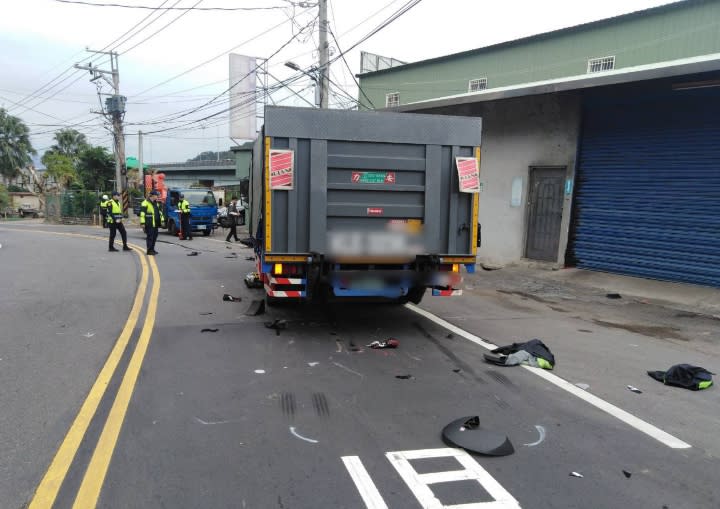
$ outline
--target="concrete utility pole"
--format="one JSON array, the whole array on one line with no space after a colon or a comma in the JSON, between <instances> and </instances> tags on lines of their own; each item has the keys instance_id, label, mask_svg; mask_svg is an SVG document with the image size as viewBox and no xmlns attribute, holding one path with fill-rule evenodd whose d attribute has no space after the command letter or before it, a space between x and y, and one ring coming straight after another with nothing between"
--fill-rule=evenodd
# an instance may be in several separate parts
<instances>
[{"instance_id":1,"label":"concrete utility pole","mask_svg":"<svg viewBox=\"0 0 720 509\"><path fill-rule=\"evenodd\" d=\"M113 125L114 143L116 162L116 189L121 193L124 213L129 209L129 200L127 188L127 171L125 155L125 142L123 130L123 120L125 109L126 97L120 95L118 57L116 52L95 51L87 49L90 53L110 55L111 70L105 70L92 66L92 63L85 65L75 64L75 68L89 71L93 75L92 82L102 79L113 88L113 94L103 94L110 96L106 98L104 116L111 119ZM112 81L106 76L111 75Z\"/></svg>"},{"instance_id":2,"label":"concrete utility pole","mask_svg":"<svg viewBox=\"0 0 720 509\"><path fill-rule=\"evenodd\" d=\"M329 49L327 39L328 22L327 13L327 0L319 0L319 64L320 108L328 109L329 82L328 77L329 71L328 67L329 53Z\"/></svg>"},{"instance_id":3,"label":"concrete utility pole","mask_svg":"<svg viewBox=\"0 0 720 509\"><path fill-rule=\"evenodd\" d=\"M144 175L143 149L143 136L142 131L138 131L138 172L140 180L143 186L145 182ZM145 197L147 197L148 190L145 187Z\"/></svg>"}]
</instances>

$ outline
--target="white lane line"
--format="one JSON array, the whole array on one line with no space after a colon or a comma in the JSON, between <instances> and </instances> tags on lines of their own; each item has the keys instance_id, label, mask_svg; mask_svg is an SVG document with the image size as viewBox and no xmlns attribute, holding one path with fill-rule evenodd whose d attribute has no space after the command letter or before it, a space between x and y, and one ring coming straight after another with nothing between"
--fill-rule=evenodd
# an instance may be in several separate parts
<instances>
[{"instance_id":1,"label":"white lane line","mask_svg":"<svg viewBox=\"0 0 720 509\"><path fill-rule=\"evenodd\" d=\"M385 503L376 486L358 456L345 456L341 458L357 488L365 504L368 509L389 509Z\"/></svg>"},{"instance_id":2,"label":"white lane line","mask_svg":"<svg viewBox=\"0 0 720 509\"><path fill-rule=\"evenodd\" d=\"M304 437L297 433L294 427L290 426L292 427L289 427L290 432L296 437L300 439L310 443L316 444L319 442L316 440Z\"/></svg>"},{"instance_id":3,"label":"white lane line","mask_svg":"<svg viewBox=\"0 0 720 509\"><path fill-rule=\"evenodd\" d=\"M691 448L691 445L673 436L651 424L592 394L575 386L571 383L545 370L528 366L521 366L529 371L562 389L567 391L595 407L611 415L669 447L675 449L682 449ZM497 346L446 321L429 312L411 304L405 304L408 309L426 318L460 336L489 350L497 348Z\"/></svg>"},{"instance_id":4,"label":"white lane line","mask_svg":"<svg viewBox=\"0 0 720 509\"><path fill-rule=\"evenodd\" d=\"M334 365L349 372L358 376L362 378L364 378L363 374L356 371L341 364L337 362L333 362Z\"/></svg>"}]
</instances>

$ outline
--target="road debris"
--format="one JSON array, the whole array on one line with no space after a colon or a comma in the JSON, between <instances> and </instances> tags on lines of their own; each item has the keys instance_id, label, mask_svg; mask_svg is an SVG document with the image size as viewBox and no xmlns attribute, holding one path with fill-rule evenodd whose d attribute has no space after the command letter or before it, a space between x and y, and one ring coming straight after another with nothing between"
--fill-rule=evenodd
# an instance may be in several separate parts
<instances>
[{"instance_id":1,"label":"road debris","mask_svg":"<svg viewBox=\"0 0 720 509\"><path fill-rule=\"evenodd\" d=\"M556 362L554 356L550 350L543 342L538 339L533 339L524 343L515 343L493 349L490 354L484 354L485 360L490 363L502 366L512 366L523 364L550 370L554 368Z\"/></svg>"},{"instance_id":2,"label":"road debris","mask_svg":"<svg viewBox=\"0 0 720 509\"><path fill-rule=\"evenodd\" d=\"M317 440L311 439L303 436L296 432L296 428L291 426L292 427L289 427L290 432L296 437L302 440L310 443L317 444L318 442Z\"/></svg>"},{"instance_id":3,"label":"road debris","mask_svg":"<svg viewBox=\"0 0 720 509\"><path fill-rule=\"evenodd\" d=\"M611 299L620 299L623 297L618 293L608 293L607 295L606 293L606 298Z\"/></svg>"},{"instance_id":4,"label":"road debris","mask_svg":"<svg viewBox=\"0 0 720 509\"><path fill-rule=\"evenodd\" d=\"M365 346L374 349L382 349L391 348L393 349L398 347L400 343L397 339L393 338L389 338L385 341L381 342L376 340Z\"/></svg>"},{"instance_id":5,"label":"road debris","mask_svg":"<svg viewBox=\"0 0 720 509\"><path fill-rule=\"evenodd\" d=\"M642 391L639 389L631 385L627 385L626 388L633 393L642 394Z\"/></svg>"},{"instance_id":6,"label":"road debris","mask_svg":"<svg viewBox=\"0 0 720 509\"><path fill-rule=\"evenodd\" d=\"M226 256L223 258L230 259L237 259L238 257L236 253L231 253L231 255L227 256Z\"/></svg>"},{"instance_id":7,"label":"road debris","mask_svg":"<svg viewBox=\"0 0 720 509\"><path fill-rule=\"evenodd\" d=\"M193 251L189 253L185 256L197 256L201 253L197 251Z\"/></svg>"},{"instance_id":8,"label":"road debris","mask_svg":"<svg viewBox=\"0 0 720 509\"><path fill-rule=\"evenodd\" d=\"M277 319L272 322L265 322L265 327L270 329L274 329L276 331L276 335L279 336L280 334L280 330L283 330L287 328L287 320Z\"/></svg>"},{"instance_id":9,"label":"road debris","mask_svg":"<svg viewBox=\"0 0 720 509\"><path fill-rule=\"evenodd\" d=\"M505 456L515 453L514 448L506 435L499 433L482 429L480 427L480 421L478 416L468 416L456 420L445 426L442 431L442 437L444 442L449 445L459 447L473 453L491 456Z\"/></svg>"},{"instance_id":10,"label":"road debris","mask_svg":"<svg viewBox=\"0 0 720 509\"><path fill-rule=\"evenodd\" d=\"M83 337L89 338L93 337L95 334L96 333L88 332L82 335L85 336Z\"/></svg>"},{"instance_id":11,"label":"road debris","mask_svg":"<svg viewBox=\"0 0 720 509\"><path fill-rule=\"evenodd\" d=\"M396 375L395 378L397 379L401 379L405 380L414 379L414 377L410 374L406 374L408 375Z\"/></svg>"},{"instance_id":12,"label":"road debris","mask_svg":"<svg viewBox=\"0 0 720 509\"><path fill-rule=\"evenodd\" d=\"M219 329L217 328L203 328L202 330L201 328L201 333L210 332L214 333L219 331Z\"/></svg>"},{"instance_id":13,"label":"road debris","mask_svg":"<svg viewBox=\"0 0 720 509\"><path fill-rule=\"evenodd\" d=\"M263 369L258 369L254 371L254 373L259 374L264 374L267 372Z\"/></svg>"},{"instance_id":14,"label":"road debris","mask_svg":"<svg viewBox=\"0 0 720 509\"><path fill-rule=\"evenodd\" d=\"M622 470L622 471L625 476L625 477L629 479L632 475L632 473L625 470Z\"/></svg>"},{"instance_id":15,"label":"road debris","mask_svg":"<svg viewBox=\"0 0 720 509\"><path fill-rule=\"evenodd\" d=\"M452 372L456 373L460 373L462 370L460 368L456 368L452 370L454 371Z\"/></svg>"},{"instance_id":16,"label":"road debris","mask_svg":"<svg viewBox=\"0 0 720 509\"><path fill-rule=\"evenodd\" d=\"M245 276L244 281L248 288L263 288L263 284L258 273L256 272L250 272Z\"/></svg>"},{"instance_id":17,"label":"road debris","mask_svg":"<svg viewBox=\"0 0 720 509\"><path fill-rule=\"evenodd\" d=\"M265 313L265 300L255 299L251 303L247 310L246 309L245 315L250 316L257 316Z\"/></svg>"},{"instance_id":18,"label":"road debris","mask_svg":"<svg viewBox=\"0 0 720 509\"><path fill-rule=\"evenodd\" d=\"M671 367L666 371L648 371L647 374L654 379L665 384L697 391L698 390L707 389L713 385L712 377L713 373L702 367L694 366L687 364L678 364Z\"/></svg>"},{"instance_id":19,"label":"road debris","mask_svg":"<svg viewBox=\"0 0 720 509\"><path fill-rule=\"evenodd\" d=\"M224 294L223 297L223 301L226 301L239 302L242 300L241 297L236 297L229 294Z\"/></svg>"},{"instance_id":20,"label":"road debris","mask_svg":"<svg viewBox=\"0 0 720 509\"><path fill-rule=\"evenodd\" d=\"M319 362L308 362L308 366L313 367L317 366L318 364L319 366Z\"/></svg>"},{"instance_id":21,"label":"road debris","mask_svg":"<svg viewBox=\"0 0 720 509\"><path fill-rule=\"evenodd\" d=\"M255 257L253 256L249 256L245 257L245 260L248 261L254 261L255 259Z\"/></svg>"},{"instance_id":22,"label":"road debris","mask_svg":"<svg viewBox=\"0 0 720 509\"><path fill-rule=\"evenodd\" d=\"M539 439L536 441L531 443L523 444L524 445L529 447L533 447L538 445L544 441L546 436L546 431L544 427L543 426L535 425L536 430L537 430L539 435Z\"/></svg>"},{"instance_id":23,"label":"road debris","mask_svg":"<svg viewBox=\"0 0 720 509\"><path fill-rule=\"evenodd\" d=\"M214 313L212 312L200 312L200 315L211 315Z\"/></svg>"},{"instance_id":24,"label":"road debris","mask_svg":"<svg viewBox=\"0 0 720 509\"><path fill-rule=\"evenodd\" d=\"M584 478L585 477L581 474L577 472L571 472L568 476L580 478Z\"/></svg>"}]
</instances>

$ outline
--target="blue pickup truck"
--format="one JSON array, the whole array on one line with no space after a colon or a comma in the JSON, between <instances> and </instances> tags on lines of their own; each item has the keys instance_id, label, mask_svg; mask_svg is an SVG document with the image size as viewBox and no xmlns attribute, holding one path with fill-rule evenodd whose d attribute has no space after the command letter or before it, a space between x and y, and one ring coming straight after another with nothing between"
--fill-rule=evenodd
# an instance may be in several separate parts
<instances>
[{"instance_id":1,"label":"blue pickup truck","mask_svg":"<svg viewBox=\"0 0 720 509\"><path fill-rule=\"evenodd\" d=\"M166 198L164 205L165 226L170 234L174 236L178 234L181 224L177 207L179 200L179 195L183 194L185 199L189 202L191 211L190 222L193 232L201 232L206 236L210 234L217 223L218 217L218 209L214 194L210 190L202 189L188 189L168 188Z\"/></svg>"}]
</instances>

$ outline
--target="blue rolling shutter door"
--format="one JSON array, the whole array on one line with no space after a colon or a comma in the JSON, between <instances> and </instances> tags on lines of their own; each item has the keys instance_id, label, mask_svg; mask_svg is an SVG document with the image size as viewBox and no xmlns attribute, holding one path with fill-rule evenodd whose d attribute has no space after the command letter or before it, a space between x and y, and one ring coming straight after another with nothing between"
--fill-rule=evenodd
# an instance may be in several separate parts
<instances>
[{"instance_id":1,"label":"blue rolling shutter door","mask_svg":"<svg viewBox=\"0 0 720 509\"><path fill-rule=\"evenodd\" d=\"M678 91L627 104L599 101L586 105L575 194L574 217L570 254L577 267L637 276L720 287L720 89Z\"/></svg>"}]
</instances>

